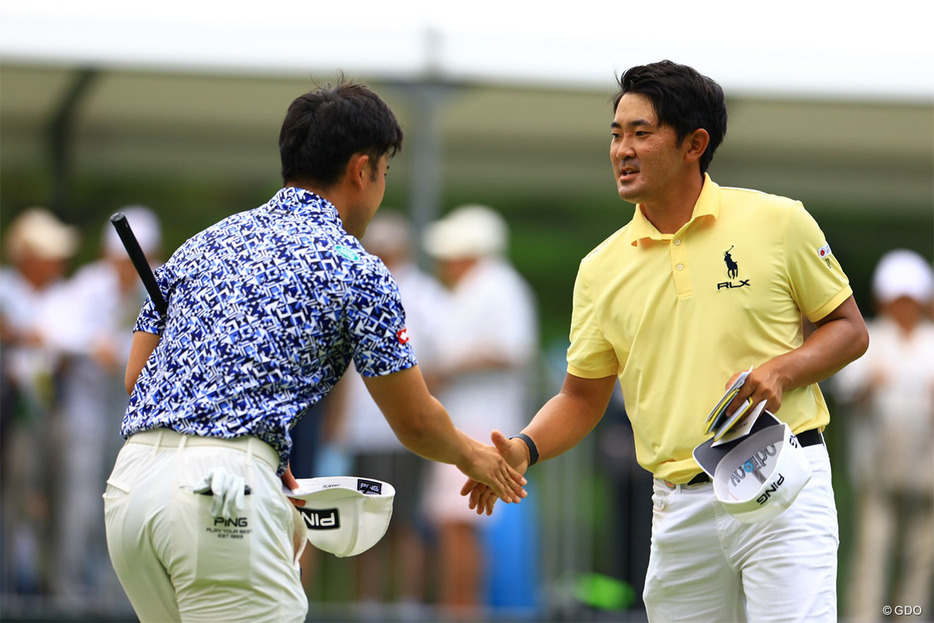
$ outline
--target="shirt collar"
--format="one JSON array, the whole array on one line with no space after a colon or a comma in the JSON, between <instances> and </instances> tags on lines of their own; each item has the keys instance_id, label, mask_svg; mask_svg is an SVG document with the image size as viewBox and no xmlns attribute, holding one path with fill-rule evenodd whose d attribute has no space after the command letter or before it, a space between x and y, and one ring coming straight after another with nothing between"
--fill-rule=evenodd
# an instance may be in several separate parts
<instances>
[{"instance_id":1,"label":"shirt collar","mask_svg":"<svg viewBox=\"0 0 934 623\"><path fill-rule=\"evenodd\" d=\"M304 210L321 214L324 216L339 220L339 214L336 207L328 200L306 189L289 186L279 190L270 203L274 206L286 210Z\"/></svg>"},{"instance_id":2,"label":"shirt collar","mask_svg":"<svg viewBox=\"0 0 934 623\"><path fill-rule=\"evenodd\" d=\"M705 173L703 187L694 207L691 219L681 229L687 228L696 220L708 217L715 219L719 216L720 204L720 187L710 179L709 175ZM669 240L673 234L662 234L655 227L644 215L641 208L641 204L636 204L629 230L630 244L636 247L641 240Z\"/></svg>"}]
</instances>

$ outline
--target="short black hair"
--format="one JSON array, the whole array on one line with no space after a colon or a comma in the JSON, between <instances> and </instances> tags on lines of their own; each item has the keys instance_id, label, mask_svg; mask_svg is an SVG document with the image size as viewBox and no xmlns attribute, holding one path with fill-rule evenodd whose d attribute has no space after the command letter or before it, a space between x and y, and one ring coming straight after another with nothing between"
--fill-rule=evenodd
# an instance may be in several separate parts
<instances>
[{"instance_id":1,"label":"short black hair","mask_svg":"<svg viewBox=\"0 0 934 623\"><path fill-rule=\"evenodd\" d=\"M387 104L369 88L359 83L347 82L342 77L335 85L327 84L297 97L289 107L280 131L279 144L282 167L282 178L285 183L308 182L327 189L338 182L348 161L354 154L365 153L377 160L387 153L391 158L402 148L403 132L395 116Z\"/></svg>"},{"instance_id":2,"label":"short black hair","mask_svg":"<svg viewBox=\"0 0 934 623\"><path fill-rule=\"evenodd\" d=\"M646 96L651 101L660 124L672 127L680 141L697 129L702 128L708 132L710 141L699 162L701 173L705 173L713 157L714 153L725 137L727 126L727 112L723 91L718 83L690 67L666 60L655 63L632 67L622 74L618 81L619 89L613 103L614 111L625 93L636 93Z\"/></svg>"}]
</instances>

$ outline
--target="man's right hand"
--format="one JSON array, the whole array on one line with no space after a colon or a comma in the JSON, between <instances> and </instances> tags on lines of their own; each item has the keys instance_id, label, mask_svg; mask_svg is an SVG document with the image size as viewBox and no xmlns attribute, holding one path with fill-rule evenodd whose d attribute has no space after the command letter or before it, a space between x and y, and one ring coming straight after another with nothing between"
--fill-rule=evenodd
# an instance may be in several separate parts
<instances>
[{"instance_id":1,"label":"man's right hand","mask_svg":"<svg viewBox=\"0 0 934 623\"><path fill-rule=\"evenodd\" d=\"M491 435L494 446L499 455L508 463L517 474L522 474L527 470L530 459L528 448L525 443L518 439L507 439L499 430L494 430ZM495 504L498 497L502 497L492 488L474 478L470 478L461 489L461 495L469 496L468 506L479 514L491 515ZM527 482L525 478L521 478L523 485ZM522 498L527 494L523 489ZM511 500L503 498L507 502Z\"/></svg>"},{"instance_id":2,"label":"man's right hand","mask_svg":"<svg viewBox=\"0 0 934 623\"><path fill-rule=\"evenodd\" d=\"M522 476L495 447L482 444L456 428L441 403L429 393L419 368L415 366L389 374L363 377L364 383L400 442L411 451L427 459L456 465L465 474L474 481L490 488L491 494L508 502L518 502L527 495L523 488L526 481Z\"/></svg>"},{"instance_id":3,"label":"man's right hand","mask_svg":"<svg viewBox=\"0 0 934 623\"><path fill-rule=\"evenodd\" d=\"M497 435L502 443L507 445L503 447L486 445L470 438L473 451L469 463L457 467L469 477L468 484L473 483L476 488L480 489L493 499L500 498L509 503L517 503L528 494L523 487L528 482L522 475L529 461L526 457L520 472L513 464L507 447L510 441L506 439L496 430L493 436L494 443L497 443ZM461 495L468 495L464 491L469 485L465 485ZM493 503L489 503L489 512L492 512Z\"/></svg>"}]
</instances>

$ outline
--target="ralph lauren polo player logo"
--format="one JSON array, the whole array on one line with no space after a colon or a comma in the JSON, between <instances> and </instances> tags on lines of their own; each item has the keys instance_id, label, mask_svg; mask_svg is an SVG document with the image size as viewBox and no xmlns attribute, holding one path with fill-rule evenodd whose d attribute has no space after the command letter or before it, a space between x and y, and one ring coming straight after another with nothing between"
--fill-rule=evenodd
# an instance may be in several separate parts
<instances>
[{"instance_id":1,"label":"ralph lauren polo player logo","mask_svg":"<svg viewBox=\"0 0 934 623\"><path fill-rule=\"evenodd\" d=\"M750 286L749 279L738 279L739 275L739 266L737 262L733 257L731 253L735 245L731 245L729 249L724 252L723 259L726 266L726 275L729 281L719 282L716 290L740 288Z\"/></svg>"}]
</instances>

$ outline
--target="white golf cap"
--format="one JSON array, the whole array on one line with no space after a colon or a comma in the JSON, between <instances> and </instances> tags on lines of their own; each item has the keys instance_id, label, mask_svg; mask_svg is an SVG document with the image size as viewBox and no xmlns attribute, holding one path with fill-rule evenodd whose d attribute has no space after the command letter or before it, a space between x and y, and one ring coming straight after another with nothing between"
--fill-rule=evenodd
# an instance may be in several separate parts
<instances>
[{"instance_id":1,"label":"white golf cap","mask_svg":"<svg viewBox=\"0 0 934 623\"><path fill-rule=\"evenodd\" d=\"M711 439L697 446L692 453L700 466L712 479L715 497L737 520L747 523L762 521L776 517L792 504L811 476L810 465L802 447L788 426L766 410L757 420L748 434L731 442L714 446Z\"/></svg>"},{"instance_id":2,"label":"white golf cap","mask_svg":"<svg viewBox=\"0 0 934 623\"><path fill-rule=\"evenodd\" d=\"M873 277L873 293L881 303L888 303L902 297L909 297L923 305L929 302L934 294L934 277L930 263L916 252L904 249L898 249L886 253L880 260L875 269Z\"/></svg>"},{"instance_id":3,"label":"white golf cap","mask_svg":"<svg viewBox=\"0 0 934 623\"><path fill-rule=\"evenodd\" d=\"M500 214L488 207L480 205L466 205L457 208L440 220L428 225L424 235L424 248L431 257L441 260L487 257L504 253L508 245L508 226L505 220Z\"/></svg>"},{"instance_id":4,"label":"white golf cap","mask_svg":"<svg viewBox=\"0 0 934 623\"><path fill-rule=\"evenodd\" d=\"M150 208L139 205L124 206L120 211L125 215L142 250L150 259L160 251L162 243L162 233L161 226L158 216ZM103 229L103 244L106 255L122 258L126 257L126 251L112 224L108 220Z\"/></svg>"},{"instance_id":5,"label":"white golf cap","mask_svg":"<svg viewBox=\"0 0 934 623\"><path fill-rule=\"evenodd\" d=\"M391 484L374 479L344 476L297 479L299 489L285 492L288 497L304 501L305 505L297 508L305 523L308 541L317 548L340 557L354 556L363 552L375 545L387 531L392 513L392 507L395 491Z\"/></svg>"}]
</instances>

